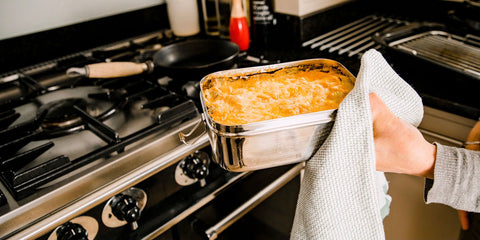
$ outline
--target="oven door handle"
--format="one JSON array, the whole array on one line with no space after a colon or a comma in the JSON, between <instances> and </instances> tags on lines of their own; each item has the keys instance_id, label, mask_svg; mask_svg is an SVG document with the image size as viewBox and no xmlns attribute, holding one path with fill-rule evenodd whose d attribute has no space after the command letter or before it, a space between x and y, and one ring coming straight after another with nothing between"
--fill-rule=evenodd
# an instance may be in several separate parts
<instances>
[{"instance_id":1,"label":"oven door handle","mask_svg":"<svg viewBox=\"0 0 480 240\"><path fill-rule=\"evenodd\" d=\"M282 175L273 182L264 188L247 201L224 218L211 227L206 230L205 233L208 239L212 240L216 239L218 235L254 208L282 187L289 182L295 177L300 174L304 167L304 162L301 162Z\"/></svg>"}]
</instances>

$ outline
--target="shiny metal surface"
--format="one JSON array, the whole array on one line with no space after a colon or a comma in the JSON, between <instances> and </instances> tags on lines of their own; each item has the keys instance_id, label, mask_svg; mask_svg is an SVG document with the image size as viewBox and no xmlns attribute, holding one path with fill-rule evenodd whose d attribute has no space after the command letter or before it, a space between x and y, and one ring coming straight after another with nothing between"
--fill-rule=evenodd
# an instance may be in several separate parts
<instances>
[{"instance_id":1,"label":"shiny metal surface","mask_svg":"<svg viewBox=\"0 0 480 240\"><path fill-rule=\"evenodd\" d=\"M55 190L38 197L36 201L30 202L0 216L0 222L2 226L0 230L0 238L17 239L34 239L48 233L60 225L98 205L115 195L179 161L197 149L208 145L208 139L205 135L193 145L184 145L178 140L178 131L188 131L199 119L193 119L167 132L152 136L139 142L135 147L85 171L86 173L73 181L63 185L59 183Z\"/></svg>"},{"instance_id":2,"label":"shiny metal surface","mask_svg":"<svg viewBox=\"0 0 480 240\"><path fill-rule=\"evenodd\" d=\"M218 188L210 194L200 199L194 204L192 204L189 208L177 215L161 226L146 236L141 239L144 240L151 240L155 239L162 234L172 227L204 206L213 200L221 193L230 186L251 174L253 172L243 172L230 179L225 184ZM207 139L206 135L202 135L204 140L208 140Z\"/></svg>"},{"instance_id":3,"label":"shiny metal surface","mask_svg":"<svg viewBox=\"0 0 480 240\"><path fill-rule=\"evenodd\" d=\"M329 134L337 110L329 110L258 122L240 125L223 125L216 122L208 115L203 95L200 94L204 115L203 115L213 152L213 160L225 169L233 172L249 171L296 163L309 159ZM203 85L209 78L220 77L237 77L260 73L272 72L282 68L308 65L339 73L347 77L354 83L355 77L342 65L335 61L327 59L312 59L271 65L265 66L221 71L206 76L201 80L202 93L203 93Z\"/></svg>"},{"instance_id":4,"label":"shiny metal surface","mask_svg":"<svg viewBox=\"0 0 480 240\"><path fill-rule=\"evenodd\" d=\"M476 37L470 37L469 39L442 31L436 31L432 30L427 32L414 35L389 43L390 46L399 50L431 62L467 75L480 79L480 47L477 46L480 42L480 38Z\"/></svg>"},{"instance_id":5,"label":"shiny metal surface","mask_svg":"<svg viewBox=\"0 0 480 240\"><path fill-rule=\"evenodd\" d=\"M182 160L182 161L178 163L175 169L175 182L180 185L183 186L187 186L195 183L199 180L197 179L191 178L186 175L181 167L182 163L185 160Z\"/></svg>"},{"instance_id":6,"label":"shiny metal surface","mask_svg":"<svg viewBox=\"0 0 480 240\"><path fill-rule=\"evenodd\" d=\"M279 127L276 131L260 133L255 135L226 136L214 131L207 130L211 142L213 153L213 160L218 163L221 167L230 171L249 171L290 164L307 160L327 137L333 124L334 113L333 111L322 119L311 123L310 125L298 126L294 125L288 129ZM208 123L208 129L212 128Z\"/></svg>"},{"instance_id":7,"label":"shiny metal surface","mask_svg":"<svg viewBox=\"0 0 480 240\"><path fill-rule=\"evenodd\" d=\"M220 233L221 233L230 226L254 208L265 200L299 174L304 167L304 162L298 164L293 167L288 171L260 191L224 218L214 225L206 230L205 235L206 233L207 238L212 240L217 238Z\"/></svg>"},{"instance_id":8,"label":"shiny metal surface","mask_svg":"<svg viewBox=\"0 0 480 240\"><path fill-rule=\"evenodd\" d=\"M113 201L114 197L112 197L105 205L101 216L103 224L108 227L113 228L119 227L128 224L128 222L127 221L118 219L114 214L111 205L112 200ZM132 187L131 187L121 193L122 194L130 196L137 201L137 205L141 212L143 210L146 204L147 200L147 195L144 190L138 188Z\"/></svg>"},{"instance_id":9,"label":"shiny metal surface","mask_svg":"<svg viewBox=\"0 0 480 240\"><path fill-rule=\"evenodd\" d=\"M98 232L99 228L99 224L95 218L88 216L80 216L70 220L71 223L75 223L80 225L81 227L85 229L88 234L88 240L94 240ZM60 227L57 227L50 235L47 240L57 240L57 229Z\"/></svg>"}]
</instances>

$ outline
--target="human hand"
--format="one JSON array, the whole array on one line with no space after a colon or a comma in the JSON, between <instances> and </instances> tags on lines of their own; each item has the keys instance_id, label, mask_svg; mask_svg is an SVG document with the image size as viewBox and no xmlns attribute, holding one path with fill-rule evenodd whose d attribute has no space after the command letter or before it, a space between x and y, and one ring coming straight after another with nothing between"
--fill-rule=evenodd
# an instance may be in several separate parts
<instances>
[{"instance_id":1,"label":"human hand","mask_svg":"<svg viewBox=\"0 0 480 240\"><path fill-rule=\"evenodd\" d=\"M376 168L378 171L399 173L425 177L433 178L433 173L435 161L436 146L427 142L417 128L405 121L397 117L392 113L381 99L374 93L369 93L373 123L374 140L376 157Z\"/></svg>"}]
</instances>

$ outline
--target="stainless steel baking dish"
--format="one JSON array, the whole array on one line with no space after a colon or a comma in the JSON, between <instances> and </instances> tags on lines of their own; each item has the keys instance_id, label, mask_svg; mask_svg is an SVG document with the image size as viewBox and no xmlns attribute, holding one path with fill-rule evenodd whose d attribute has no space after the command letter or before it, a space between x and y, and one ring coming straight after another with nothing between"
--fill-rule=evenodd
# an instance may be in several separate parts
<instances>
[{"instance_id":1,"label":"stainless steel baking dish","mask_svg":"<svg viewBox=\"0 0 480 240\"><path fill-rule=\"evenodd\" d=\"M218 77L229 77L236 78L249 76L255 74L268 74L283 68L297 67L322 69L322 71L335 72L343 75L349 80L355 83L355 77L342 65L335 61L327 59L311 59L264 66L237 69L215 72L204 77L200 82L201 90L200 98L203 110L202 116L213 152L213 160L226 170L237 172L249 171L290 164L307 160L313 155L329 134L336 114L336 109L305 114L240 125L224 125L216 122L209 116L203 95L204 89L204 84L208 79Z\"/></svg>"}]
</instances>

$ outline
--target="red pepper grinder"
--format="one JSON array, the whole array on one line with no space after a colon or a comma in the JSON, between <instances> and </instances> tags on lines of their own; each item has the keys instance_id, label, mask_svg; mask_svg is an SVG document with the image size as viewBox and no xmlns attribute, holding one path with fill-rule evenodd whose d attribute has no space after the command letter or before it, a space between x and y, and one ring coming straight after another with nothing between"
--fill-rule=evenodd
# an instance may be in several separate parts
<instances>
[{"instance_id":1,"label":"red pepper grinder","mask_svg":"<svg viewBox=\"0 0 480 240\"><path fill-rule=\"evenodd\" d=\"M230 32L230 40L238 45L239 45L241 51L245 51L249 48L250 38L249 29L246 17L244 13L241 0L233 0L229 30Z\"/></svg>"}]
</instances>

